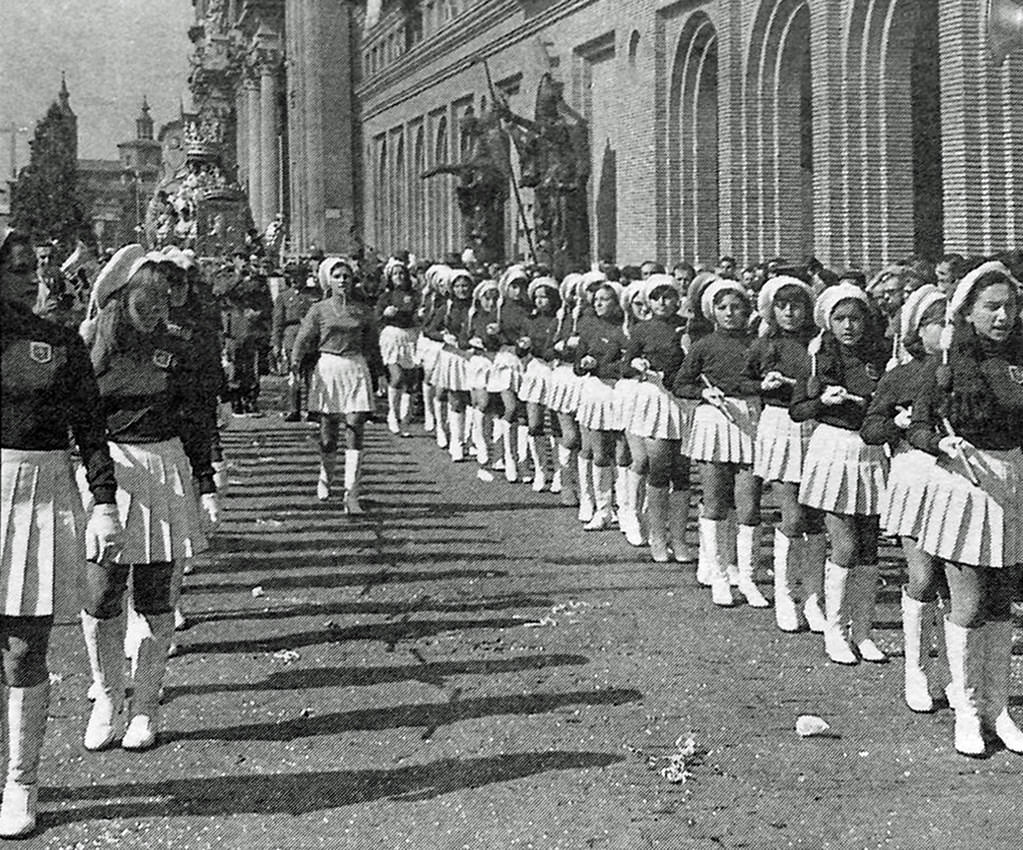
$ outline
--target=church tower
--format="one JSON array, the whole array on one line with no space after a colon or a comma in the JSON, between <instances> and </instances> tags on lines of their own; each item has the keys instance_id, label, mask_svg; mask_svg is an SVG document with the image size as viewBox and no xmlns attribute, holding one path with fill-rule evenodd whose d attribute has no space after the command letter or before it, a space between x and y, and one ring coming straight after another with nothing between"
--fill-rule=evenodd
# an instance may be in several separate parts
<instances>
[{"instance_id":1,"label":"church tower","mask_svg":"<svg viewBox=\"0 0 1023 850\"><path fill-rule=\"evenodd\" d=\"M136 138L139 140L154 140L154 124L150 114L150 107L144 94L140 113L136 120Z\"/></svg>"}]
</instances>

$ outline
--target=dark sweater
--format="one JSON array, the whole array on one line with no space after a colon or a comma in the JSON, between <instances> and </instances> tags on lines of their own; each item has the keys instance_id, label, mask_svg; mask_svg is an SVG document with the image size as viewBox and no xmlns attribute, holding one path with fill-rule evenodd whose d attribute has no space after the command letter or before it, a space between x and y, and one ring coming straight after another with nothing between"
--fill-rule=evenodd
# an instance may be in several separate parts
<instances>
[{"instance_id":1,"label":"dark sweater","mask_svg":"<svg viewBox=\"0 0 1023 850\"><path fill-rule=\"evenodd\" d=\"M415 325L418 306L418 299L416 293L412 290L391 289L383 292L379 297L376 304L375 313L379 327L392 326L402 328L410 328ZM393 317L384 317L384 310L390 306L396 307L397 312Z\"/></svg>"},{"instance_id":2,"label":"dark sweater","mask_svg":"<svg viewBox=\"0 0 1023 850\"><path fill-rule=\"evenodd\" d=\"M554 313L547 315L537 313L531 317L528 326L528 335L531 341L531 352L532 356L549 362L557 356L553 348L558 330L558 318Z\"/></svg>"},{"instance_id":3,"label":"dark sweater","mask_svg":"<svg viewBox=\"0 0 1023 850\"><path fill-rule=\"evenodd\" d=\"M500 310L500 340L502 345L515 346L519 338L529 336L530 326L530 313L527 307L521 302L508 300L502 304Z\"/></svg>"},{"instance_id":4,"label":"dark sweater","mask_svg":"<svg viewBox=\"0 0 1023 850\"><path fill-rule=\"evenodd\" d=\"M498 351L503 344L501 334L490 334L487 329L488 325L497 324L497 312L477 309L473 314L471 319L463 328L463 332L460 338L460 348L465 349L471 349L469 341L477 337L483 342L484 350L492 353Z\"/></svg>"},{"instance_id":5,"label":"dark sweater","mask_svg":"<svg viewBox=\"0 0 1023 850\"><path fill-rule=\"evenodd\" d=\"M864 443L875 445L888 443L894 446L906 438L906 432L895 424L894 419L900 408L910 409L927 381L931 378L938 361L936 357L919 360L915 359L886 373L878 384L860 430Z\"/></svg>"},{"instance_id":6,"label":"dark sweater","mask_svg":"<svg viewBox=\"0 0 1023 850\"><path fill-rule=\"evenodd\" d=\"M449 333L458 337L462 336L471 304L471 299L456 299L452 298L445 303L439 304L425 330L426 336L436 341L443 341L445 333Z\"/></svg>"},{"instance_id":7,"label":"dark sweater","mask_svg":"<svg viewBox=\"0 0 1023 850\"><path fill-rule=\"evenodd\" d=\"M759 385L764 376L770 372L775 371L798 382L806 379L810 372L810 361L805 338L796 334L781 333L775 336L759 337L752 345L747 353L746 366L746 377L758 383L758 390L762 401L767 406L788 407L791 401L794 385L785 383L773 390L763 390Z\"/></svg>"},{"instance_id":8,"label":"dark sweater","mask_svg":"<svg viewBox=\"0 0 1023 850\"><path fill-rule=\"evenodd\" d=\"M581 318L578 328L578 334L580 341L575 353L575 372L579 375L592 375L605 380L617 380L621 375L621 359L628 341L618 321L598 318L594 313ZM585 356L596 358L597 364L594 369L584 369L579 364Z\"/></svg>"},{"instance_id":9,"label":"dark sweater","mask_svg":"<svg viewBox=\"0 0 1023 850\"><path fill-rule=\"evenodd\" d=\"M2 383L3 413L0 419L0 444L4 448L34 451L55 451L68 449L69 429L78 448L95 503L114 504L117 484L107 442L106 423L101 411L99 388L86 347L76 332L38 317L22 307L4 303L0 320L2 331Z\"/></svg>"},{"instance_id":10,"label":"dark sweater","mask_svg":"<svg viewBox=\"0 0 1023 850\"><path fill-rule=\"evenodd\" d=\"M858 431L862 424L867 408L884 370L887 352L875 345L865 345L851 348L841 345L830 333L826 333L824 343L817 357L817 376L798 382L794 390L789 412L792 419L797 422L813 420L839 428ZM850 393L865 399L864 403L849 400L837 405L823 405L820 400L820 394L827 386L843 386Z\"/></svg>"},{"instance_id":11,"label":"dark sweater","mask_svg":"<svg viewBox=\"0 0 1023 850\"><path fill-rule=\"evenodd\" d=\"M722 390L726 396L739 397L756 396L759 392L759 380L751 380L745 373L746 356L752 340L745 331L732 332L717 329L712 333L696 341L678 371L673 386L673 394L685 398L699 399L706 385L701 378L701 373L715 386Z\"/></svg>"},{"instance_id":12,"label":"dark sweater","mask_svg":"<svg viewBox=\"0 0 1023 850\"><path fill-rule=\"evenodd\" d=\"M637 377L638 373L631 366L631 361L640 356L650 363L650 370L662 373L664 386L672 386L677 373L683 362L685 355L681 346L681 339L684 329L684 320L676 314L665 318L654 318L635 324L632 329L623 359L623 376L627 378Z\"/></svg>"}]
</instances>

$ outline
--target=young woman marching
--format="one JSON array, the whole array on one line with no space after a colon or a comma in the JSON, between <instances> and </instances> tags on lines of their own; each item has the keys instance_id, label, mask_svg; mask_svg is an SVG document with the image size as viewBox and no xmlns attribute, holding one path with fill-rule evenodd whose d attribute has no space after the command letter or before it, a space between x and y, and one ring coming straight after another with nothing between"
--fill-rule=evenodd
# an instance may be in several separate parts
<instances>
[{"instance_id":1,"label":"young woman marching","mask_svg":"<svg viewBox=\"0 0 1023 850\"><path fill-rule=\"evenodd\" d=\"M630 545L639 547L647 544L640 518L649 465L642 436L631 432L630 427L639 397L643 376L629 367L629 357L623 361L622 376L615 385L615 400L617 415L617 428L626 444L627 451L616 451L616 470L615 488L619 528ZM651 314L647 298L646 278L629 283L622 290L619 301L623 316L623 329L627 338L631 340L633 332L640 324L649 320Z\"/></svg>"},{"instance_id":2,"label":"young woman marching","mask_svg":"<svg viewBox=\"0 0 1023 850\"><path fill-rule=\"evenodd\" d=\"M810 365L807 345L814 332L812 290L805 282L793 277L781 275L768 280L759 292L760 335L750 348L746 363L747 377L759 383L762 409L754 445L754 475L762 482L770 482L779 496L781 523L775 530L773 545L775 618L779 629L792 633L802 628L804 616L811 631L823 633L825 619L821 607L826 541L821 513L799 504L799 490L804 460L813 429L813 421L794 422L788 411L795 385L809 377ZM796 606L795 587L799 581L802 585L803 599L802 611Z\"/></svg>"},{"instance_id":3,"label":"young woman marching","mask_svg":"<svg viewBox=\"0 0 1023 850\"><path fill-rule=\"evenodd\" d=\"M446 307L449 294L449 279L450 269L446 266L434 264L424 272L424 287L421 293L418 321L423 330L417 337L416 360L422 370L422 393L424 409L424 432L434 432L438 447L445 450L448 446L445 402L438 397L435 385L435 371L443 343L428 336L426 330Z\"/></svg>"},{"instance_id":4,"label":"young woman marching","mask_svg":"<svg viewBox=\"0 0 1023 850\"><path fill-rule=\"evenodd\" d=\"M445 303L436 310L424 330L424 335L441 345L432 374L432 382L436 388L436 395L441 407L446 403L448 408L448 450L453 463L465 460L466 410L470 402L468 366L468 356L460 349L460 341L464 333L472 303L473 279L465 269L454 269L440 275L437 286L446 285L450 293Z\"/></svg>"},{"instance_id":5,"label":"young woman marching","mask_svg":"<svg viewBox=\"0 0 1023 850\"><path fill-rule=\"evenodd\" d=\"M582 494L584 483L584 465L591 468L594 510L592 517L583 528L589 532L607 529L612 521L612 491L618 421L613 388L621 373L621 358L627 344L619 305L620 287L615 283L605 281L598 284L593 296L592 315L584 316L580 322L575 367L577 374L585 377L577 414L582 437L580 455L580 490Z\"/></svg>"},{"instance_id":6,"label":"young woman marching","mask_svg":"<svg viewBox=\"0 0 1023 850\"><path fill-rule=\"evenodd\" d=\"M408 269L400 260L391 257L384 269L385 289L378 298L375 313L380 332L379 341L381 358L388 374L388 428L392 434L400 434L405 437L411 436L409 425L411 410L411 395L416 379L416 344L419 333L417 322L418 301Z\"/></svg>"},{"instance_id":7,"label":"young woman marching","mask_svg":"<svg viewBox=\"0 0 1023 850\"><path fill-rule=\"evenodd\" d=\"M946 309L946 296L933 285L926 285L910 294L902 308L899 347L904 354L902 363L889 370L880 381L860 431L865 443L890 446L892 459L886 488L881 501L881 526L886 533L899 538L908 568L908 582L902 589L901 601L905 647L904 699L912 711L929 712L933 710L927 673L937 611L938 585L934 559L917 546L922 516L926 484L936 459L926 452L911 447L906 439L914 401L932 375Z\"/></svg>"},{"instance_id":8,"label":"young woman marching","mask_svg":"<svg viewBox=\"0 0 1023 850\"><path fill-rule=\"evenodd\" d=\"M713 603L724 607L733 604L727 561L733 539L728 516L734 503L738 524L735 547L738 563L738 588L751 606L764 608L768 605L754 582L756 551L755 532L760 523L760 485L753 473L753 443L759 411L759 383L745 376L744 364L751 341L746 328L751 306L747 291L736 281L717 279L705 286L701 298L701 313L714 319L715 331L694 343L677 374L673 390L678 397L702 399L694 412L687 455L702 464L703 513L699 520L701 567L710 579Z\"/></svg>"},{"instance_id":9,"label":"young woman marching","mask_svg":"<svg viewBox=\"0 0 1023 850\"><path fill-rule=\"evenodd\" d=\"M8 751L0 817L0 838L24 837L35 829L38 785L38 763L47 720L50 686L46 652L56 609L75 610L74 596L85 559L107 566L115 562L124 540L115 501L116 485L96 379L87 351L77 333L35 316L31 310L37 296L36 258L30 239L6 228L0 230L0 340L3 404L0 457L2 484L0 526L0 634L4 682L7 686L6 718ZM69 430L80 453L94 507L86 524L68 453Z\"/></svg>"},{"instance_id":10,"label":"young woman marching","mask_svg":"<svg viewBox=\"0 0 1023 850\"><path fill-rule=\"evenodd\" d=\"M468 360L468 382L472 404L471 413L471 425L474 453L478 464L477 477L483 481L493 481L493 475L487 468L492 458L491 452L501 458L497 445L502 436L501 426L495 423L503 409L500 396L489 391L495 356L501 345L499 329L498 302L501 294L496 280L487 279L477 284L473 291L472 303L459 344Z\"/></svg>"},{"instance_id":11,"label":"young woman marching","mask_svg":"<svg viewBox=\"0 0 1023 850\"><path fill-rule=\"evenodd\" d=\"M794 422L818 421L805 456L799 499L804 506L823 511L831 551L825 567L825 652L833 662L856 665L860 659L877 663L887 659L871 638L878 577L877 558L880 504L886 481L887 459L880 446L866 445L858 432L887 360L886 344L880 333L873 333L866 294L854 284L840 284L826 289L817 299L813 315L821 333L810 342L811 376L796 386L789 412Z\"/></svg>"},{"instance_id":12,"label":"young woman marching","mask_svg":"<svg viewBox=\"0 0 1023 850\"><path fill-rule=\"evenodd\" d=\"M499 298L497 312L498 337L500 346L495 355L488 383L488 392L500 394L503 415L494 421L496 443L499 437L503 448L503 462L506 481L518 481L519 445L526 442L526 433L520 441L516 429L519 406L518 393L524 369L522 356L529 353L530 314L532 309L527 296L529 277L522 266L510 266L499 280Z\"/></svg>"},{"instance_id":13,"label":"young woman marching","mask_svg":"<svg viewBox=\"0 0 1023 850\"><path fill-rule=\"evenodd\" d=\"M518 395L520 402L526 405L530 453L533 465L532 490L542 493L549 480L551 493L562 493L562 468L556 464L552 477L548 477L548 463L560 435L556 418L546 405L553 372L552 362L556 357L554 347L559 328L558 313L561 301L557 282L552 277L540 277L530 283L527 295L534 308L523 343L528 338L530 356L521 381ZM549 448L546 441L545 427L548 423L552 432Z\"/></svg>"},{"instance_id":14,"label":"young woman marching","mask_svg":"<svg viewBox=\"0 0 1023 850\"><path fill-rule=\"evenodd\" d=\"M692 560L692 552L684 542L689 506L689 475L682 456L682 443L688 433L688 422L681 404L668 388L673 386L685 356L680 344L685 322L678 314L680 295L677 281L669 275L654 274L642 283L644 300L649 306L650 318L631 327L622 374L639 378L636 399L626 430L633 456L633 475L639 478L645 470L636 466L637 457L646 462L646 490L651 558L656 562L665 563L672 554L677 562Z\"/></svg>"},{"instance_id":15,"label":"young woman marching","mask_svg":"<svg viewBox=\"0 0 1023 850\"><path fill-rule=\"evenodd\" d=\"M985 736L993 736L1012 752L1023 753L1023 734L1007 710L1012 648L1011 605L1023 562L1023 376L1023 335L1020 328L1021 286L1001 262L987 262L965 275L951 295L942 342L945 361L914 402L908 442L938 458L928 480L918 542L922 551L944 561L952 612L945 620L945 640L952 682L947 696L955 712L955 747L960 753L978 757L986 752Z\"/></svg>"},{"instance_id":16,"label":"young woman marching","mask_svg":"<svg viewBox=\"0 0 1023 850\"><path fill-rule=\"evenodd\" d=\"M351 262L341 257L328 257L320 265L318 273L322 287L330 292L330 296L312 307L301 324L291 355L291 367L297 371L307 354L318 352L310 396L310 409L320 412L320 444L321 462L317 485L317 497L322 501L330 499L341 420L345 423L346 442L344 472L344 511L349 514L363 514L359 498L365 422L373 408L372 383L367 360L374 355L377 345L375 326L370 309L354 299L355 273Z\"/></svg>"},{"instance_id":17,"label":"young woman marching","mask_svg":"<svg viewBox=\"0 0 1023 850\"><path fill-rule=\"evenodd\" d=\"M212 435L206 397L194 387L193 353L185 342L166 333L169 283L164 257L158 253L143 255L140 245L130 245L118 251L97 280L94 291L100 312L91 352L119 485L118 504L125 531L125 546L118 566L86 563L82 619L84 636L92 670L94 703L84 737L85 749L100 750L113 742L124 689L121 679L125 628L123 596L131 579L131 606L148 626L137 648L130 716L120 746L141 751L155 745L158 727L159 694L173 629L175 564L201 553L207 546L197 506L202 505L206 524L215 522L218 512L210 453ZM192 486L193 475L201 495L197 503Z\"/></svg>"}]
</instances>

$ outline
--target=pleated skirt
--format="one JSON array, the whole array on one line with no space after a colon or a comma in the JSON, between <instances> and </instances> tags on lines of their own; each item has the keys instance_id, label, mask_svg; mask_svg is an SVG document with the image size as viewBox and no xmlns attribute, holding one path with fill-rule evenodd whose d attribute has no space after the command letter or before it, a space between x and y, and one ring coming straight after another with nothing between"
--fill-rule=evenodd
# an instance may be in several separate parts
<instances>
[{"instance_id":1,"label":"pleated skirt","mask_svg":"<svg viewBox=\"0 0 1023 850\"><path fill-rule=\"evenodd\" d=\"M961 461L941 457L935 462L927 483L918 544L922 550L938 558L969 565L999 568L1023 564L1023 452L1019 449L1000 451L971 448L966 452L980 486L975 486L961 471Z\"/></svg>"},{"instance_id":2,"label":"pleated skirt","mask_svg":"<svg viewBox=\"0 0 1023 850\"><path fill-rule=\"evenodd\" d=\"M310 394L309 409L320 413L338 415L373 411L372 380L365 358L361 355L339 355L321 352L313 372Z\"/></svg>"},{"instance_id":3,"label":"pleated skirt","mask_svg":"<svg viewBox=\"0 0 1023 850\"><path fill-rule=\"evenodd\" d=\"M693 415L686 454L694 461L729 463L744 465L752 465L754 458L754 441L759 413L759 401L729 397L724 401L735 422L729 420L723 412L715 406L707 403L698 404Z\"/></svg>"},{"instance_id":4,"label":"pleated skirt","mask_svg":"<svg viewBox=\"0 0 1023 850\"><path fill-rule=\"evenodd\" d=\"M503 346L494 356L492 367L489 373L486 388L489 392L500 393L509 391L518 393L525 367L514 346Z\"/></svg>"},{"instance_id":5,"label":"pleated skirt","mask_svg":"<svg viewBox=\"0 0 1023 850\"><path fill-rule=\"evenodd\" d=\"M619 424L615 393L615 381L603 379L589 375L583 377L581 392L576 418L579 425L590 430L609 431L618 430Z\"/></svg>"},{"instance_id":6,"label":"pleated skirt","mask_svg":"<svg viewBox=\"0 0 1023 850\"><path fill-rule=\"evenodd\" d=\"M117 504L124 531L125 545L119 560L123 564L143 564L177 561L193 557L205 551L208 547L198 510L197 496L192 486L192 471L180 440L176 438L160 442L132 444L109 442L118 485ZM78 478L83 500L89 505L89 494L85 487L84 474L80 472Z\"/></svg>"},{"instance_id":7,"label":"pleated skirt","mask_svg":"<svg viewBox=\"0 0 1023 850\"><path fill-rule=\"evenodd\" d=\"M435 373L437 362L443 347L442 343L420 334L416 341L416 361L424 370L424 380L428 383L434 384Z\"/></svg>"},{"instance_id":8,"label":"pleated skirt","mask_svg":"<svg viewBox=\"0 0 1023 850\"><path fill-rule=\"evenodd\" d=\"M469 356L461 351L442 345L438 353L433 375L433 383L438 389L453 391L466 391L470 389L469 372Z\"/></svg>"},{"instance_id":9,"label":"pleated skirt","mask_svg":"<svg viewBox=\"0 0 1023 850\"><path fill-rule=\"evenodd\" d=\"M383 328L379 335L379 345L382 361L386 365L396 365L403 369L411 369L417 366L417 341L420 335L418 328L401 328L388 325Z\"/></svg>"},{"instance_id":10,"label":"pleated skirt","mask_svg":"<svg viewBox=\"0 0 1023 850\"><path fill-rule=\"evenodd\" d=\"M937 459L928 453L913 448L903 441L896 449L891 461L886 486L882 494L880 509L881 526L887 534L902 537L918 538L923 518L926 489Z\"/></svg>"},{"instance_id":11,"label":"pleated skirt","mask_svg":"<svg viewBox=\"0 0 1023 850\"><path fill-rule=\"evenodd\" d=\"M548 388L553 374L552 366L539 358L533 357L529 361L523 372L518 392L518 399L524 403L547 405Z\"/></svg>"},{"instance_id":12,"label":"pleated skirt","mask_svg":"<svg viewBox=\"0 0 1023 850\"><path fill-rule=\"evenodd\" d=\"M797 423L792 420L786 408L777 406L765 405L760 414L754 446L754 474L765 481L796 483L801 481L804 462L814 427L812 422Z\"/></svg>"},{"instance_id":13,"label":"pleated skirt","mask_svg":"<svg viewBox=\"0 0 1023 850\"><path fill-rule=\"evenodd\" d=\"M54 616L60 619L78 610L77 593L85 556L84 545L85 515L67 451L34 451L3 448L0 452L0 611L5 616Z\"/></svg>"},{"instance_id":14,"label":"pleated skirt","mask_svg":"<svg viewBox=\"0 0 1023 850\"><path fill-rule=\"evenodd\" d=\"M487 390L493 363L491 357L484 353L478 352L472 352L469 357L467 365L467 371L468 389L476 391L483 391Z\"/></svg>"},{"instance_id":15,"label":"pleated skirt","mask_svg":"<svg viewBox=\"0 0 1023 850\"><path fill-rule=\"evenodd\" d=\"M810 507L837 514L870 516L879 514L882 494L886 485L888 462L882 447L865 444L858 432L819 423L812 434L804 463L803 476L799 493L799 501Z\"/></svg>"},{"instance_id":16,"label":"pleated skirt","mask_svg":"<svg viewBox=\"0 0 1023 850\"><path fill-rule=\"evenodd\" d=\"M575 373L572 364L562 363L553 368L550 380L547 389L547 407L558 414L573 415L577 413L581 397L584 378Z\"/></svg>"},{"instance_id":17,"label":"pleated skirt","mask_svg":"<svg viewBox=\"0 0 1023 850\"><path fill-rule=\"evenodd\" d=\"M686 441L688 439L692 409L684 407L678 398L658 382L647 380L639 382L634 392L634 400L624 430L641 437L652 439L662 439Z\"/></svg>"},{"instance_id":18,"label":"pleated skirt","mask_svg":"<svg viewBox=\"0 0 1023 850\"><path fill-rule=\"evenodd\" d=\"M614 391L615 417L615 431L625 431L635 409L637 392L641 382L636 378L621 378L616 382Z\"/></svg>"}]
</instances>

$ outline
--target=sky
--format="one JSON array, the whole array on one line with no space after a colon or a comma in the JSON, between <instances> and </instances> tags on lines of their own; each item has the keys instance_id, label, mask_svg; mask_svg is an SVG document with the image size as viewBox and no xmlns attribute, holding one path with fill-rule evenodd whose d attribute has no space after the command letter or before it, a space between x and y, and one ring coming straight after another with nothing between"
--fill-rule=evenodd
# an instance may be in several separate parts
<instances>
[{"instance_id":1,"label":"sky","mask_svg":"<svg viewBox=\"0 0 1023 850\"><path fill-rule=\"evenodd\" d=\"M59 92L61 71L66 71L71 107L78 117L80 158L117 159L116 143L135 137L135 121L144 94L149 100L156 129L178 115L180 98L190 108L187 80L191 47L186 31L194 23L191 0L0 0L4 13L0 33L0 177L7 178L10 168L11 121L29 132L18 133L16 150L19 166L28 160L28 142L37 123Z\"/></svg>"}]
</instances>

